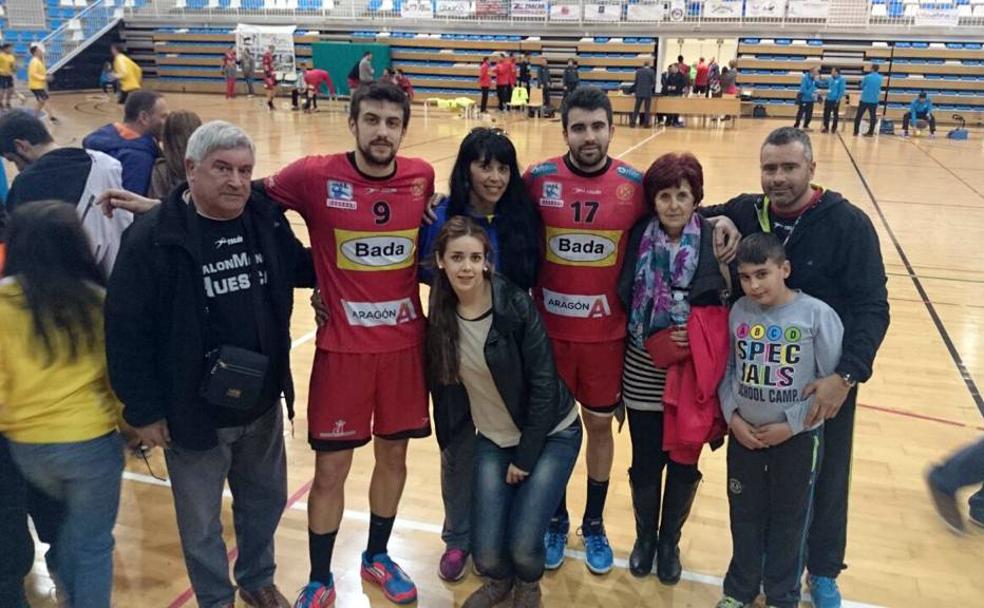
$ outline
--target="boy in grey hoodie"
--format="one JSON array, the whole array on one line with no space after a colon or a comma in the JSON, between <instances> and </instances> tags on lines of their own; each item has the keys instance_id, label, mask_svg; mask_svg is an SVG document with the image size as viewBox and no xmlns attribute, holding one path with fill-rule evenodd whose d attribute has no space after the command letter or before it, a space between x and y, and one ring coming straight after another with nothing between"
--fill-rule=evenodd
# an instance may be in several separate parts
<instances>
[{"instance_id":1,"label":"boy in grey hoodie","mask_svg":"<svg viewBox=\"0 0 984 608\"><path fill-rule=\"evenodd\" d=\"M724 595L717 608L739 608L751 606L763 586L769 607L792 608L798 606L813 492L822 446L822 419L813 403L814 381L833 373L840 358L843 326L834 309L821 301L785 285L791 269L780 240L772 233L758 233L747 236L740 242L737 259L739 276L745 296L733 306L729 320L732 349L726 376L719 389L722 410L731 430L728 445L728 485L733 555L724 584Z\"/></svg>"}]
</instances>

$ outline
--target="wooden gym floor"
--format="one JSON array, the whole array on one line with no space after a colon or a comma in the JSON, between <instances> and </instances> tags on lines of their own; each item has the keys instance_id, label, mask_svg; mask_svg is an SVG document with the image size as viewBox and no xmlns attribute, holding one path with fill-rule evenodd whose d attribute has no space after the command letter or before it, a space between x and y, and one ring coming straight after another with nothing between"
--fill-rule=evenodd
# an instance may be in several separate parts
<instances>
[{"instance_id":1,"label":"wooden gym floor","mask_svg":"<svg viewBox=\"0 0 984 608\"><path fill-rule=\"evenodd\" d=\"M856 138L846 135L813 134L818 183L839 191L870 215L878 231L889 277L892 323L877 360L874 378L861 388L857 418L847 561L851 567L839 578L847 606L973 606L983 595L984 534L959 539L945 530L930 507L922 478L928 464L978 437L984 428L976 382L984 381L984 344L978 340L984 319L984 267L977 259L984 222L984 155L979 132L963 143L939 139ZM686 576L676 588L661 586L654 576L639 582L624 567L635 536L627 474L630 455L628 432L619 434L605 521L619 567L604 577L593 576L584 568L577 539L572 533L567 564L544 578L544 606L714 606L730 556L724 453L706 451L700 465L706 477L680 545ZM115 606L179 607L196 605L184 569L168 487L151 477L143 461L129 459L117 528ZM757 152L766 132L785 123L745 119L737 130L691 128L667 131L618 128L609 152L644 170L661 152L689 150L704 163L706 203L723 202L737 193L759 191ZM419 606L434 608L459 605L479 583L473 575L454 585L441 582L436 573L443 547L439 535L443 514L438 484L439 454L433 437L411 443L408 483L389 550L419 585ZM258 148L257 176L264 176L303 154L340 152L352 147L344 114L324 103L320 114L291 113L282 99L273 115L256 99L170 94L170 108L196 110L205 120L222 118L237 122L253 136ZM299 291L293 326L293 359L299 411L293 435L288 437L290 505L277 532L278 584L291 598L308 577L305 501L313 473L313 457L306 441L305 403L314 344L307 292ZM340 608L390 605L379 592L360 581L357 560L366 540L371 449L359 449L348 485L346 513L333 562ZM444 190L461 137L479 123L432 110L428 121L417 106L400 154L424 157L436 167L439 188ZM121 116L118 107L101 96L55 95L51 104L62 122L51 130L60 145L78 145L86 133ZM497 121L515 141L522 165L565 151L559 122L512 117ZM55 606L41 557L29 582L36 606ZM585 475L582 458L569 485L569 503L575 518L584 505ZM232 551L230 498L224 508L225 533ZM160 453L150 458L155 474L166 474ZM306 240L303 222L294 216L295 230Z\"/></svg>"}]
</instances>

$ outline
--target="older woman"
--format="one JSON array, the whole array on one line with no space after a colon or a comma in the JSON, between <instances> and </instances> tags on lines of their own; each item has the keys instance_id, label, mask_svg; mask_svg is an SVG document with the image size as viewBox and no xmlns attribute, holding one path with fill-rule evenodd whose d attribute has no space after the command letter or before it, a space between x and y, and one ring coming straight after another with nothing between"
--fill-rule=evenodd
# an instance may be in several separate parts
<instances>
[{"instance_id":1,"label":"older woman","mask_svg":"<svg viewBox=\"0 0 984 608\"><path fill-rule=\"evenodd\" d=\"M630 559L630 571L636 576L648 576L656 560L658 578L665 584L676 584L681 576L678 543L702 476L696 466L702 442L724 434L709 405L692 396L704 394L695 378L709 375L688 373L686 367L723 364L728 353L727 312L721 304L726 295L728 280L715 258L711 225L694 212L703 197L702 165L690 154L665 154L652 164L644 176L645 199L652 204L652 212L632 227L618 292L629 313L628 338L623 375L623 398L627 409L633 450L630 477L638 535ZM695 443L680 443L682 423L689 435L696 425L704 434ZM690 323L700 307L715 307L710 318ZM710 380L715 386L702 387L713 393L718 381ZM661 480L666 469L665 491ZM692 342L698 355L691 354Z\"/></svg>"}]
</instances>

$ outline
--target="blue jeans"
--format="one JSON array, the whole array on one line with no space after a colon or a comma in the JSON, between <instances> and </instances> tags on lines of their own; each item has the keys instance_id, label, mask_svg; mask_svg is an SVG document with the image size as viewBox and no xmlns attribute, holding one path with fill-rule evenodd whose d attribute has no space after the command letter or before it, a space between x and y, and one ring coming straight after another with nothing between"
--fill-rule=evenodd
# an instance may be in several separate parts
<instances>
[{"instance_id":1,"label":"blue jeans","mask_svg":"<svg viewBox=\"0 0 984 608\"><path fill-rule=\"evenodd\" d=\"M113 531L119 507L121 479L124 462L123 442L118 433L114 432L98 438L81 442L36 444L9 442L11 456L26 479L41 491L64 504L64 519L55 544L58 568L58 576L72 608L110 608L113 579L112 555L114 544Z\"/></svg>"},{"instance_id":2,"label":"blue jeans","mask_svg":"<svg viewBox=\"0 0 984 608\"><path fill-rule=\"evenodd\" d=\"M984 440L980 440L956 452L942 464L934 468L930 474L933 482L942 490L950 493L954 493L961 488L970 485L974 485L984 482ZM969 501L972 515L979 520L984 520L984 486L979 491L970 497Z\"/></svg>"},{"instance_id":3,"label":"blue jeans","mask_svg":"<svg viewBox=\"0 0 984 608\"><path fill-rule=\"evenodd\" d=\"M501 448L480 434L476 446L474 469L471 538L472 554L479 571L493 579L519 578L523 582L538 582L543 575L545 558L544 536L550 520L565 491L581 446L582 434L580 420L568 428L549 436L542 452L529 476L521 483L514 485L506 484L506 474L516 448Z\"/></svg>"}]
</instances>

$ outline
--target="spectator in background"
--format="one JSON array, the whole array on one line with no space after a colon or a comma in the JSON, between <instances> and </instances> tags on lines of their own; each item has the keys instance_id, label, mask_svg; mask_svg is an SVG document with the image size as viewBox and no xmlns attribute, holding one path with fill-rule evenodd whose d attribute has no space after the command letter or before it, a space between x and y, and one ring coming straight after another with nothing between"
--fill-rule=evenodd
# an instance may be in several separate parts
<instances>
[{"instance_id":1,"label":"spectator in background","mask_svg":"<svg viewBox=\"0 0 984 608\"><path fill-rule=\"evenodd\" d=\"M82 142L84 148L103 152L117 159L123 167L123 189L145 196L149 190L153 166L160 153L158 144L168 112L167 103L160 93L150 90L141 90L130 94L124 107L123 122L108 124L85 137Z\"/></svg>"},{"instance_id":2,"label":"spectator in background","mask_svg":"<svg viewBox=\"0 0 984 608\"><path fill-rule=\"evenodd\" d=\"M480 113L484 114L487 113L487 106L489 91L492 86L492 79L491 72L494 68L490 64L488 57L484 57L479 67L479 85L481 93Z\"/></svg>"},{"instance_id":3,"label":"spectator in background","mask_svg":"<svg viewBox=\"0 0 984 608\"><path fill-rule=\"evenodd\" d=\"M836 67L831 69L831 77L823 83L828 90L824 104L822 133L827 133L831 126L830 122L831 116L833 120L831 132L836 133L837 129L840 109L840 103L844 96L846 89L846 85L844 77L840 74L840 70Z\"/></svg>"},{"instance_id":4,"label":"spectator in background","mask_svg":"<svg viewBox=\"0 0 984 608\"><path fill-rule=\"evenodd\" d=\"M510 65L504 54L500 58L495 68L495 77L498 102L498 108L500 112L505 111L510 99L508 95L510 78L509 73Z\"/></svg>"},{"instance_id":5,"label":"spectator in background","mask_svg":"<svg viewBox=\"0 0 984 608\"><path fill-rule=\"evenodd\" d=\"M67 203L78 213L91 243L95 260L105 277L109 276L115 261L123 233L132 221L132 216L125 212L109 219L93 208L98 196L107 189L120 188L123 182L120 162L101 152L72 147L59 148L39 118L19 109L0 118L0 155L17 167L19 172L12 184L6 200L7 210L12 213L16 208L29 202L55 200Z\"/></svg>"},{"instance_id":6,"label":"spectator in background","mask_svg":"<svg viewBox=\"0 0 984 608\"><path fill-rule=\"evenodd\" d=\"M712 58L709 63L708 84L708 88L709 96L716 97L721 97L721 90L720 75L721 77L720 67L715 58Z\"/></svg>"},{"instance_id":7,"label":"spectator in background","mask_svg":"<svg viewBox=\"0 0 984 608\"><path fill-rule=\"evenodd\" d=\"M635 96L635 102L634 109L631 116L629 127L635 128L641 108L642 116L639 124L644 128L649 128L649 117L651 109L652 98L654 94L656 82L656 75L648 60L644 65L638 68L635 74L634 82L631 88Z\"/></svg>"},{"instance_id":8,"label":"spectator in background","mask_svg":"<svg viewBox=\"0 0 984 608\"><path fill-rule=\"evenodd\" d=\"M142 69L123 52L123 45L114 43L111 47L111 55L113 58L113 70L119 82L120 90L118 101L119 104L124 104L132 92L139 90L142 86Z\"/></svg>"},{"instance_id":9,"label":"spectator in background","mask_svg":"<svg viewBox=\"0 0 984 608\"><path fill-rule=\"evenodd\" d=\"M255 73L256 61L248 45L242 48L240 59L240 66L247 89L249 98L253 98L255 94L253 80Z\"/></svg>"},{"instance_id":10,"label":"spectator in background","mask_svg":"<svg viewBox=\"0 0 984 608\"><path fill-rule=\"evenodd\" d=\"M226 85L226 99L231 99L235 98L237 74L238 70L237 61L236 48L233 43L224 53L223 58L222 69Z\"/></svg>"},{"instance_id":11,"label":"spectator in background","mask_svg":"<svg viewBox=\"0 0 984 608\"><path fill-rule=\"evenodd\" d=\"M663 96L683 96L686 86L686 79L683 74L679 72L679 64L669 64L667 72L663 73L662 90ZM665 122L667 126L681 126L678 114L667 114L665 117Z\"/></svg>"},{"instance_id":12,"label":"spectator in background","mask_svg":"<svg viewBox=\"0 0 984 608\"><path fill-rule=\"evenodd\" d=\"M684 77L684 87L682 95L686 95L688 92L692 82L690 76L691 67L685 62L683 55L678 55L677 60L677 66L678 72Z\"/></svg>"},{"instance_id":13,"label":"spectator in background","mask_svg":"<svg viewBox=\"0 0 984 608\"><path fill-rule=\"evenodd\" d=\"M507 76L508 76L507 88L506 95L507 101L511 106L511 101L513 94L513 90L517 84L516 63L515 59L512 53L508 53L505 60L508 62Z\"/></svg>"},{"instance_id":14,"label":"spectator in background","mask_svg":"<svg viewBox=\"0 0 984 608\"><path fill-rule=\"evenodd\" d=\"M794 124L794 128L799 128L802 120L803 130L810 130L809 126L812 120L814 106L817 96L818 74L818 67L813 67L804 73L801 79L800 86L797 95L797 100L798 108Z\"/></svg>"},{"instance_id":15,"label":"spectator in background","mask_svg":"<svg viewBox=\"0 0 984 608\"><path fill-rule=\"evenodd\" d=\"M372 64L373 56L368 50L358 64L358 76L360 85L367 85L371 83L375 80L374 72L374 68Z\"/></svg>"},{"instance_id":16,"label":"spectator in background","mask_svg":"<svg viewBox=\"0 0 984 608\"><path fill-rule=\"evenodd\" d=\"M3 43L0 47L0 111L12 109L11 102L14 91L14 75L16 71L16 58L13 52L13 45L9 43Z\"/></svg>"},{"instance_id":17,"label":"spectator in background","mask_svg":"<svg viewBox=\"0 0 984 608\"><path fill-rule=\"evenodd\" d=\"M335 97L336 91L333 83L327 71L315 68L311 68L306 64L302 64L302 77L305 83L306 95L304 110L306 112L313 110L317 111L317 100L319 91L323 85L326 91L331 97Z\"/></svg>"},{"instance_id":18,"label":"spectator in background","mask_svg":"<svg viewBox=\"0 0 984 608\"><path fill-rule=\"evenodd\" d=\"M707 96L709 88L709 67L704 57L700 57L695 69L694 89L694 93L700 96Z\"/></svg>"},{"instance_id":19,"label":"spectator in background","mask_svg":"<svg viewBox=\"0 0 984 608\"><path fill-rule=\"evenodd\" d=\"M262 63L264 87L266 91L267 103L268 110L274 111L275 107L273 101L276 95L277 89L277 79L275 69L274 46L270 45L262 58Z\"/></svg>"},{"instance_id":20,"label":"spectator in background","mask_svg":"<svg viewBox=\"0 0 984 608\"><path fill-rule=\"evenodd\" d=\"M577 63L575 59L571 58L568 62L563 74L564 96L565 99L578 87L580 82Z\"/></svg>"},{"instance_id":21,"label":"spectator in background","mask_svg":"<svg viewBox=\"0 0 984 608\"><path fill-rule=\"evenodd\" d=\"M919 124L917 121L922 120L928 121L931 136L935 136L936 122L933 113L933 106L932 101L925 91L921 91L915 99L911 102L909 111L903 117L903 137L909 137L909 123Z\"/></svg>"},{"instance_id":22,"label":"spectator in background","mask_svg":"<svg viewBox=\"0 0 984 608\"><path fill-rule=\"evenodd\" d=\"M47 496L64 504L64 518L55 540L56 571L64 606L102 608L110 606L113 582L113 530L119 505L124 446L118 430L120 404L109 388L102 315L105 278L90 250L90 243L74 210L57 201L39 201L20 206L12 213L7 235L9 249L0 290L0 360L0 429L14 464L24 478ZM12 539L4 537L4 553ZM10 497L5 493L2 502L6 505Z\"/></svg>"},{"instance_id":23,"label":"spectator in background","mask_svg":"<svg viewBox=\"0 0 984 608\"><path fill-rule=\"evenodd\" d=\"M538 60L537 73L538 86L541 88L543 97L543 107L550 107L551 103L550 99L551 83L551 75L549 66L545 57L540 57Z\"/></svg>"},{"instance_id":24,"label":"spectator in background","mask_svg":"<svg viewBox=\"0 0 984 608\"><path fill-rule=\"evenodd\" d=\"M531 85L531 68L529 54L523 53L520 58L518 80L519 80L519 84L525 88L527 92L527 96L529 96Z\"/></svg>"},{"instance_id":25,"label":"spectator in background","mask_svg":"<svg viewBox=\"0 0 984 608\"><path fill-rule=\"evenodd\" d=\"M164 123L161 140L163 151L163 155L155 161L148 196L158 199L167 199L172 190L187 179L184 160L188 141L192 134L202 123L201 118L194 112L183 110L179 110L168 115Z\"/></svg>"},{"instance_id":26,"label":"spectator in background","mask_svg":"<svg viewBox=\"0 0 984 608\"><path fill-rule=\"evenodd\" d=\"M48 74L44 61L44 50L42 46L38 44L33 44L30 48L31 59L28 68L28 84L29 88L36 100L36 112L38 117L41 118L49 98L48 91L48 84L51 78ZM54 124L58 122L57 118L49 110L48 117Z\"/></svg>"},{"instance_id":27,"label":"spectator in background","mask_svg":"<svg viewBox=\"0 0 984 608\"><path fill-rule=\"evenodd\" d=\"M414 96L414 90L411 82L408 76L407 77L402 68L397 68L395 77L397 85L412 102Z\"/></svg>"},{"instance_id":28,"label":"spectator in background","mask_svg":"<svg viewBox=\"0 0 984 608\"><path fill-rule=\"evenodd\" d=\"M108 95L110 94L117 95L119 94L119 81L113 71L112 63L108 61L104 63L99 82L101 90Z\"/></svg>"},{"instance_id":29,"label":"spectator in background","mask_svg":"<svg viewBox=\"0 0 984 608\"><path fill-rule=\"evenodd\" d=\"M872 138L877 123L876 112L881 95L882 77L879 72L880 64L872 64L871 71L862 78L860 102L855 115L853 135L859 135L863 114L867 113L869 122L868 129L864 136Z\"/></svg>"},{"instance_id":30,"label":"spectator in background","mask_svg":"<svg viewBox=\"0 0 984 608\"><path fill-rule=\"evenodd\" d=\"M738 75L737 60L731 60L726 69L722 71L722 90L724 94L733 95L738 95L737 80ZM725 73L726 71L729 77L725 78Z\"/></svg>"}]
</instances>

